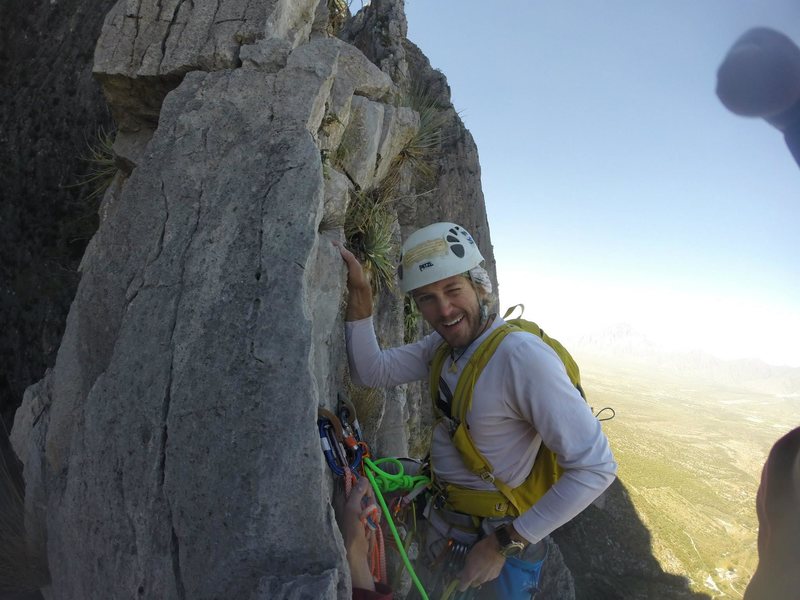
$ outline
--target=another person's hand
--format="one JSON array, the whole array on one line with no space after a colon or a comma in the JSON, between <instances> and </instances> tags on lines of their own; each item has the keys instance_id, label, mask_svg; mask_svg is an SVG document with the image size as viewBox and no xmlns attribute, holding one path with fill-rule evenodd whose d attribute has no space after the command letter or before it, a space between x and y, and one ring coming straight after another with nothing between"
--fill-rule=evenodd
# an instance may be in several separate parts
<instances>
[{"instance_id":1,"label":"another person's hand","mask_svg":"<svg viewBox=\"0 0 800 600\"><path fill-rule=\"evenodd\" d=\"M796 122L800 101L800 48L785 34L768 28L758 27L747 31L734 43L717 72L717 94L723 104L735 114L762 117L783 131Z\"/></svg>"},{"instance_id":2,"label":"another person's hand","mask_svg":"<svg viewBox=\"0 0 800 600\"><path fill-rule=\"evenodd\" d=\"M498 543L494 535L490 535L476 543L467 555L464 567L458 575L459 581L459 591L465 591L470 587L476 587L493 580L499 576L505 562L505 557L500 554Z\"/></svg>"},{"instance_id":3,"label":"another person's hand","mask_svg":"<svg viewBox=\"0 0 800 600\"><path fill-rule=\"evenodd\" d=\"M366 519L374 508L374 495L367 477L362 477L353 488L349 498L345 502L343 493L337 500L337 518L343 538L347 559L351 573L352 587L370 590L374 590L375 586L369 563L369 554L371 545L374 541L374 532L365 525Z\"/></svg>"},{"instance_id":4,"label":"another person's hand","mask_svg":"<svg viewBox=\"0 0 800 600\"><path fill-rule=\"evenodd\" d=\"M371 286L363 267L353 253L344 247L342 243L338 241L333 241L333 245L337 247L348 268L348 280L347 284L349 293L346 320L351 321L363 319L372 315L372 291Z\"/></svg>"}]
</instances>

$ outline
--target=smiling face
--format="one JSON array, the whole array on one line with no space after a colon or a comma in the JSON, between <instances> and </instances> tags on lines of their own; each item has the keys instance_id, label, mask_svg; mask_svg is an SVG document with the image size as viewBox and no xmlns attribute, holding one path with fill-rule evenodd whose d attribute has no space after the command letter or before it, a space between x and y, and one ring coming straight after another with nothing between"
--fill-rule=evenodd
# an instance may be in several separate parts
<instances>
[{"instance_id":1,"label":"smiling face","mask_svg":"<svg viewBox=\"0 0 800 600\"><path fill-rule=\"evenodd\" d=\"M479 297L471 282L463 275L456 275L414 290L412 294L423 317L443 338L452 347L457 348L466 346L480 335L482 328Z\"/></svg>"}]
</instances>

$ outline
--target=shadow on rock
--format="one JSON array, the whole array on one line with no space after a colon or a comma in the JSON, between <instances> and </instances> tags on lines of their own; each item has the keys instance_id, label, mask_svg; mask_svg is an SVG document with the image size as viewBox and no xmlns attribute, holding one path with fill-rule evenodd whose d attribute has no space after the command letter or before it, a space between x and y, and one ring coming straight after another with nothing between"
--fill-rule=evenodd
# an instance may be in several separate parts
<instances>
[{"instance_id":1,"label":"shadow on rock","mask_svg":"<svg viewBox=\"0 0 800 600\"><path fill-rule=\"evenodd\" d=\"M26 388L42 377L46 368L54 363L67 313L79 279L77 268L87 242L97 228L97 198L91 198L91 185L75 185L87 179L89 146L101 126L111 130L111 119L99 86L92 76L92 53L106 13L114 4L113 0L69 0L31 4L18 0L0 2L0 189L0 323L0 413L8 429Z\"/></svg>"},{"instance_id":2,"label":"shadow on rock","mask_svg":"<svg viewBox=\"0 0 800 600\"><path fill-rule=\"evenodd\" d=\"M707 595L690 591L688 580L684 577L664 572L652 552L651 534L639 517L623 483L617 479L605 494L603 509L592 505L574 520L558 529L553 535L574 578L576 600L690 599L699 600L712 598Z\"/></svg>"},{"instance_id":3,"label":"shadow on rock","mask_svg":"<svg viewBox=\"0 0 800 600\"><path fill-rule=\"evenodd\" d=\"M0 541L0 600L41 600L41 595L36 589L46 584L48 579L44 545L36 547L27 540L25 525L24 486L20 464L11 446L6 428L0 423Z\"/></svg>"}]
</instances>

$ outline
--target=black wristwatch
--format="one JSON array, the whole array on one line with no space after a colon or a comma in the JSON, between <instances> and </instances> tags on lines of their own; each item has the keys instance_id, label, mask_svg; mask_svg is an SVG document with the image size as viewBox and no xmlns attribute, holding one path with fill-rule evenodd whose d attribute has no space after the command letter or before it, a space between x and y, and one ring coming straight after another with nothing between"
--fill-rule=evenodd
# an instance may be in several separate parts
<instances>
[{"instance_id":1,"label":"black wristwatch","mask_svg":"<svg viewBox=\"0 0 800 600\"><path fill-rule=\"evenodd\" d=\"M514 540L509 533L507 525L502 525L494 531L500 547L498 552L505 557L513 556L515 557L521 555L525 549L527 544Z\"/></svg>"}]
</instances>

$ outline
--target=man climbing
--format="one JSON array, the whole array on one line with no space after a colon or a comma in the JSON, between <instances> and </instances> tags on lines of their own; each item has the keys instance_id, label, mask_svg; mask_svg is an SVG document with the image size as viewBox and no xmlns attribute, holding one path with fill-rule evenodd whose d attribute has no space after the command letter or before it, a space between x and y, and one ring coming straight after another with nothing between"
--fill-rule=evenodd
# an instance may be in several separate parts
<instances>
[{"instance_id":1,"label":"man climbing","mask_svg":"<svg viewBox=\"0 0 800 600\"><path fill-rule=\"evenodd\" d=\"M507 328L504 320L490 313L492 286L487 272L482 267L483 257L467 230L453 223L435 223L413 233L405 242L398 272L402 292L411 294L422 316L435 331L416 343L385 350L379 348L372 323L372 293L368 279L355 256L339 244L340 253L347 265L349 298L346 315L346 335L352 380L371 387L387 387L430 377L441 418L434 427L430 452L435 491L426 511L428 533L441 536L441 544L425 542L431 561L460 551L463 558L457 584L460 591L492 581L491 598L524 598L537 588L544 537L577 515L611 484L617 470L605 435L576 387L570 382L560 357L537 336L517 329L497 338L498 330ZM554 452L562 476L550 487L538 481L534 464L540 449ZM465 396L472 402L462 425L452 410ZM479 474L468 466L476 457L490 466ZM490 350L483 343L493 339L501 342ZM478 368L470 359L477 355L484 361ZM538 564L529 564L535 555Z\"/></svg>"}]
</instances>

